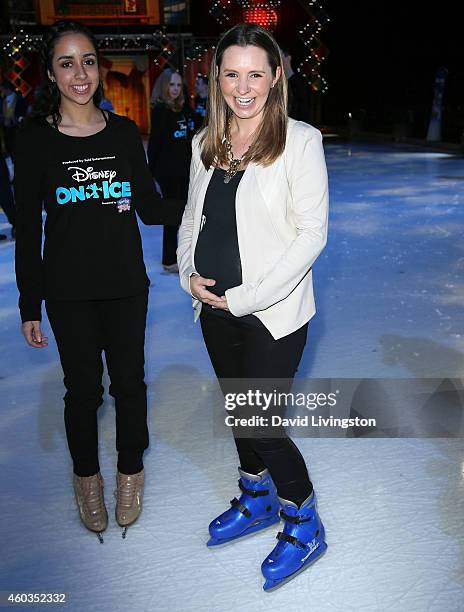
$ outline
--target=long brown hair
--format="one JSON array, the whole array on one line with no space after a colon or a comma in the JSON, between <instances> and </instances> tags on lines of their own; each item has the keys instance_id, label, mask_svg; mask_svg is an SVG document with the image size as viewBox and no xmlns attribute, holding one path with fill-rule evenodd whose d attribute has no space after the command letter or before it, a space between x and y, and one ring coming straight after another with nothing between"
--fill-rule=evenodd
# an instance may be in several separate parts
<instances>
[{"instance_id":1,"label":"long brown hair","mask_svg":"<svg viewBox=\"0 0 464 612\"><path fill-rule=\"evenodd\" d=\"M265 166L270 165L284 152L287 129L287 82L283 69L283 61L280 49L276 41L267 30L255 24L241 23L228 30L219 41L211 64L209 82L207 108L205 123L206 128L201 138L202 153L201 158L205 167L209 168L213 163L224 164L228 161L224 138L228 123L232 113L224 99L219 84L219 76L223 55L226 49L233 45L241 46L252 45L263 49L266 53L273 77L276 76L277 67L281 66L281 76L269 93L264 109L261 123L249 148L243 159L244 164L251 162Z\"/></svg>"},{"instance_id":2,"label":"long brown hair","mask_svg":"<svg viewBox=\"0 0 464 612\"><path fill-rule=\"evenodd\" d=\"M168 68L163 71L159 76L154 87L154 102L164 102L168 107L177 112L181 111L184 107L185 101L183 83L182 77L179 73ZM169 85L173 74L179 74L181 81L181 92L175 100L172 100L169 95Z\"/></svg>"}]
</instances>

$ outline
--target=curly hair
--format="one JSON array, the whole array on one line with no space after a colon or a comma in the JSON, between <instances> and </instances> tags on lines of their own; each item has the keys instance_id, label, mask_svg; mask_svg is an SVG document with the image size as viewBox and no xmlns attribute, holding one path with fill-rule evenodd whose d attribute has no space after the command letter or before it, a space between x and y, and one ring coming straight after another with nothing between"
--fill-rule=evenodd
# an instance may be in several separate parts
<instances>
[{"instance_id":1,"label":"curly hair","mask_svg":"<svg viewBox=\"0 0 464 612\"><path fill-rule=\"evenodd\" d=\"M42 81L36 99L34 100L31 118L45 119L50 116L55 127L60 123L62 118L60 113L61 95L56 83L51 80L48 73L53 73L52 66L54 52L56 43L63 35L70 34L81 34L88 38L95 50L98 64L98 45L95 37L87 27L77 21L65 20L60 20L49 27L42 37L40 52L40 58L42 77ZM93 102L98 108L103 98L103 89L101 80L93 96Z\"/></svg>"}]
</instances>

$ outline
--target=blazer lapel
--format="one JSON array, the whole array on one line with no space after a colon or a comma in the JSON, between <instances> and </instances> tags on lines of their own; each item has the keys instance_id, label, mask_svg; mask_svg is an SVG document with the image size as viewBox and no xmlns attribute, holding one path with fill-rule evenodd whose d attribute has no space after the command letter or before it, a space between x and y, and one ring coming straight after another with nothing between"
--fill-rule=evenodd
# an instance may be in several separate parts
<instances>
[{"instance_id":1,"label":"blazer lapel","mask_svg":"<svg viewBox=\"0 0 464 612\"><path fill-rule=\"evenodd\" d=\"M195 248L200 229L202 214L206 192L214 170L212 166L206 171L202 165L203 177L200 179L195 196L196 205L195 206L194 221L192 235L192 266L193 264Z\"/></svg>"}]
</instances>

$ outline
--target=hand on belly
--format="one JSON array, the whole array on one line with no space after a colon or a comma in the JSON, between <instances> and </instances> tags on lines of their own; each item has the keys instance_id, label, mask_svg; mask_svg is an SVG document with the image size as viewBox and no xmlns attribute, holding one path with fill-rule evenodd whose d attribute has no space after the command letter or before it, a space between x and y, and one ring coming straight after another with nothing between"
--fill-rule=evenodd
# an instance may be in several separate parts
<instances>
[{"instance_id":1,"label":"hand on belly","mask_svg":"<svg viewBox=\"0 0 464 612\"><path fill-rule=\"evenodd\" d=\"M190 278L190 289L193 296L202 302L208 304L214 308L228 310L227 301L225 296L219 296L208 289L216 286L216 280L205 278L199 275L192 275Z\"/></svg>"}]
</instances>

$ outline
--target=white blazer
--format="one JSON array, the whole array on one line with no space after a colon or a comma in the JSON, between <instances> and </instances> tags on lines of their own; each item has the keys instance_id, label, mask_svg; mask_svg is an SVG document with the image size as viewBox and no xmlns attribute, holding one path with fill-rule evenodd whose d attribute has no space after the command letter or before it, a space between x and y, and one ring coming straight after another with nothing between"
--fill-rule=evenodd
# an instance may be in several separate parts
<instances>
[{"instance_id":1,"label":"white blazer","mask_svg":"<svg viewBox=\"0 0 464 612\"><path fill-rule=\"evenodd\" d=\"M227 290L225 294L230 312L237 317L254 314L270 332L275 340L292 333L310 320L316 312L312 284L312 266L327 242L328 210L328 181L321 132L312 126L289 118L285 151L274 163L266 167L249 163L239 184L236 195L236 214L238 241L242 270L242 284ZM214 168L206 170L200 158L199 134L193 138L188 199L180 228L177 254L181 287L190 294L189 281L191 274L195 273L194 254L200 229L205 196ZM194 320L198 319L202 303L193 298Z\"/></svg>"}]
</instances>

